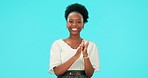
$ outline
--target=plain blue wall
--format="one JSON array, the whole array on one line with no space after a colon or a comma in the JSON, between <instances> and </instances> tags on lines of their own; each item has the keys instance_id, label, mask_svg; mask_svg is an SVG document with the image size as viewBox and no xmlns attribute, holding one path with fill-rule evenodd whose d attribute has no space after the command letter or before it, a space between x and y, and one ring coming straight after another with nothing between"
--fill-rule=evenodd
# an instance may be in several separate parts
<instances>
[{"instance_id":1,"label":"plain blue wall","mask_svg":"<svg viewBox=\"0 0 148 78\"><path fill-rule=\"evenodd\" d=\"M82 33L83 38L93 41L97 44L99 48L101 72L95 72L92 78L148 78L147 72L148 70L148 10L148 0L88 0L52 0L54 1L46 0L0 0L0 78L54 78L55 76L48 73L49 57L49 50L53 41L60 38L65 38L69 36L65 23L64 12L67 5L77 2L85 5L89 11L89 21L86 25Z\"/></svg>"}]
</instances>

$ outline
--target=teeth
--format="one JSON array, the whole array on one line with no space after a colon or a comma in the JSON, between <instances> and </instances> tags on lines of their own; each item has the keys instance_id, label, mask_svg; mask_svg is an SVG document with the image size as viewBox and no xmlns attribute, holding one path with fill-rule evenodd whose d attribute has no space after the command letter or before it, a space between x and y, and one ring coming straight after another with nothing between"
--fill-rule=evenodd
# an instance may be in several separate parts
<instances>
[{"instance_id":1,"label":"teeth","mask_svg":"<svg viewBox=\"0 0 148 78\"><path fill-rule=\"evenodd\" d=\"M76 28L72 28L73 31L74 29L74 31L78 29Z\"/></svg>"}]
</instances>

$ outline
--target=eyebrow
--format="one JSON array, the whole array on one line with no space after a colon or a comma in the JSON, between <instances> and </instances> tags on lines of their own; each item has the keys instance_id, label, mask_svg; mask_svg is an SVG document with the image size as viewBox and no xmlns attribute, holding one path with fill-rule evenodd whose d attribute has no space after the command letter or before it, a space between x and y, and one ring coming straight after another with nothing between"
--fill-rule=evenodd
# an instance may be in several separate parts
<instances>
[{"instance_id":1,"label":"eyebrow","mask_svg":"<svg viewBox=\"0 0 148 78\"><path fill-rule=\"evenodd\" d=\"M67 19L70 20L74 20L72 19ZM80 19L75 19L78 20L82 20Z\"/></svg>"}]
</instances>

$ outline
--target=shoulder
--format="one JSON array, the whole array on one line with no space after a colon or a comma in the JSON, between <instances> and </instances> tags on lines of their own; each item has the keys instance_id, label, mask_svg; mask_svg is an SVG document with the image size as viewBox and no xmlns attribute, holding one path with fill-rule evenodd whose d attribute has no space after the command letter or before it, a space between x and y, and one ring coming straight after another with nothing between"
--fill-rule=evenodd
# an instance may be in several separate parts
<instances>
[{"instance_id":1,"label":"shoulder","mask_svg":"<svg viewBox=\"0 0 148 78\"><path fill-rule=\"evenodd\" d=\"M95 42L88 40L83 40L86 42L84 43L89 42L88 49L89 50L93 51L91 50L97 50L98 48L97 44Z\"/></svg>"},{"instance_id":2,"label":"shoulder","mask_svg":"<svg viewBox=\"0 0 148 78\"><path fill-rule=\"evenodd\" d=\"M52 46L60 46L58 45L62 43L62 39L57 39L59 40L55 40L52 44Z\"/></svg>"},{"instance_id":3,"label":"shoulder","mask_svg":"<svg viewBox=\"0 0 148 78\"><path fill-rule=\"evenodd\" d=\"M53 44L61 43L62 41L62 39L58 39L54 41Z\"/></svg>"}]
</instances>

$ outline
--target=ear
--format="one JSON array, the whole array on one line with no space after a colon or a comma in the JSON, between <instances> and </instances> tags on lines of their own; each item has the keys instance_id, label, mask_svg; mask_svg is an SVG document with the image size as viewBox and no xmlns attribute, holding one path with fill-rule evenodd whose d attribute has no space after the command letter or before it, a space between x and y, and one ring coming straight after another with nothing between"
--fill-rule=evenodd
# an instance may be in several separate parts
<instances>
[{"instance_id":1,"label":"ear","mask_svg":"<svg viewBox=\"0 0 148 78\"><path fill-rule=\"evenodd\" d=\"M84 23L82 28L83 30L84 28Z\"/></svg>"},{"instance_id":2,"label":"ear","mask_svg":"<svg viewBox=\"0 0 148 78\"><path fill-rule=\"evenodd\" d=\"M68 29L68 22L66 20L66 26Z\"/></svg>"}]
</instances>

